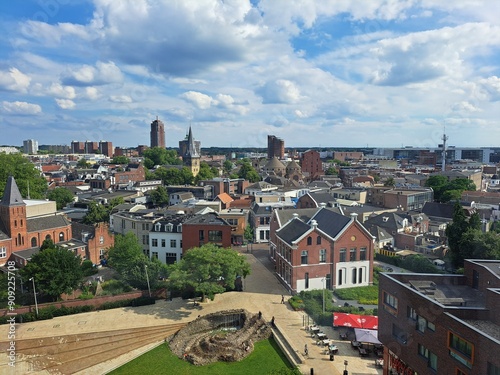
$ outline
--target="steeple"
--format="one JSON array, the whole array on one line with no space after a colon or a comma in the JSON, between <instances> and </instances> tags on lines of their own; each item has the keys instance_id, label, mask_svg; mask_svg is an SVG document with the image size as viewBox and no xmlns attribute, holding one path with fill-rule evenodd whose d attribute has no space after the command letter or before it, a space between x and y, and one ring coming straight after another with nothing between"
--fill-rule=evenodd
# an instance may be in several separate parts
<instances>
[{"instance_id":1,"label":"steeple","mask_svg":"<svg viewBox=\"0 0 500 375\"><path fill-rule=\"evenodd\" d=\"M187 156L188 155L192 157L201 157L198 155L198 151L196 147L192 133L192 130L190 125L189 129L188 136L187 140L188 142Z\"/></svg>"},{"instance_id":2,"label":"steeple","mask_svg":"<svg viewBox=\"0 0 500 375\"><path fill-rule=\"evenodd\" d=\"M5 206L25 205L22 197L18 187L13 176L9 176L5 187L2 199L0 205Z\"/></svg>"}]
</instances>

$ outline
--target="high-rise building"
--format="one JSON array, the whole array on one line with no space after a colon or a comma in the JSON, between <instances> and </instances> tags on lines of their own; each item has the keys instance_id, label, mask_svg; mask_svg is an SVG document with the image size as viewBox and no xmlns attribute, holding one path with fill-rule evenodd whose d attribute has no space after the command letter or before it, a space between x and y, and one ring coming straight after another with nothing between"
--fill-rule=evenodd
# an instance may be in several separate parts
<instances>
[{"instance_id":1,"label":"high-rise building","mask_svg":"<svg viewBox=\"0 0 500 375\"><path fill-rule=\"evenodd\" d=\"M104 141L100 141L99 144L99 150L102 154L107 156L111 158L112 156L113 158L114 151L113 147L112 142Z\"/></svg>"},{"instance_id":2,"label":"high-rise building","mask_svg":"<svg viewBox=\"0 0 500 375\"><path fill-rule=\"evenodd\" d=\"M23 141L23 152L26 154L37 154L38 150L38 143L36 140L31 139Z\"/></svg>"},{"instance_id":3,"label":"high-rise building","mask_svg":"<svg viewBox=\"0 0 500 375\"><path fill-rule=\"evenodd\" d=\"M320 178L318 177L324 174L319 152L314 150L309 150L301 154L301 164L302 172L307 172L310 180L315 180Z\"/></svg>"},{"instance_id":4,"label":"high-rise building","mask_svg":"<svg viewBox=\"0 0 500 375\"><path fill-rule=\"evenodd\" d=\"M267 158L271 159L276 156L279 160L284 158L284 140L281 139L273 135L268 135L268 145Z\"/></svg>"},{"instance_id":5,"label":"high-rise building","mask_svg":"<svg viewBox=\"0 0 500 375\"><path fill-rule=\"evenodd\" d=\"M76 141L72 141L71 144L71 153L76 154L81 154L85 153L85 142Z\"/></svg>"},{"instance_id":6,"label":"high-rise building","mask_svg":"<svg viewBox=\"0 0 500 375\"><path fill-rule=\"evenodd\" d=\"M189 131L184 140L179 141L179 145L180 155L182 158L185 165L189 167L194 177L198 174L200 169L201 147L201 141L195 141L192 132L191 127L189 127Z\"/></svg>"},{"instance_id":7,"label":"high-rise building","mask_svg":"<svg viewBox=\"0 0 500 375\"><path fill-rule=\"evenodd\" d=\"M165 148L165 133L164 126L163 122L158 119L158 117L151 123L150 140L150 146L153 147L158 147Z\"/></svg>"}]
</instances>

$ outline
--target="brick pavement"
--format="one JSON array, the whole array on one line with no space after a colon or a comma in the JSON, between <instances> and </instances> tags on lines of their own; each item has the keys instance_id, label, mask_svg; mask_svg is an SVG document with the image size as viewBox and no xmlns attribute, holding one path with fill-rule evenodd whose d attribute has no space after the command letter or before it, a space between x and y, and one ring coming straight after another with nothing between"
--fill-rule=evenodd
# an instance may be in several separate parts
<instances>
[{"instance_id":1,"label":"brick pavement","mask_svg":"<svg viewBox=\"0 0 500 375\"><path fill-rule=\"evenodd\" d=\"M191 302L178 299L173 301L158 301L155 305L130 308L114 309L55 318L51 320L21 324L16 326L16 336L18 340L48 337L64 337L71 334L91 335L95 332L110 332L110 340L112 340L113 332L118 330L162 326L173 323L187 323L198 316L226 309L243 308L254 313L261 311L264 318L269 320L274 316L277 325L296 352L302 356L305 344L309 345L309 355L299 367L304 374L310 374L312 369L315 375L332 374L342 374L344 367L344 360L348 360L348 374L381 374L383 371L374 367L374 358L360 358L355 350L350 349L350 342L338 341L339 353L333 362L315 342L304 328L304 324L307 318L303 312L294 311L289 304L281 304L281 295L289 296L284 288L266 266L266 260L262 257L258 258L249 253L244 253L252 266L252 273L244 281L244 292L231 292L216 296L214 301L203 303L196 308ZM8 359L4 347L9 326L2 325L0 329L0 345L2 349L0 356L0 374L44 374L49 372L35 370L29 358L19 358L14 369L7 366ZM159 341L157 337L155 342L133 350L116 358L112 358L106 361L101 360L92 367L86 369L80 374L102 374L125 363L153 346ZM326 334L333 339L339 337L332 327L323 327ZM64 373L77 373L69 371Z\"/></svg>"}]
</instances>

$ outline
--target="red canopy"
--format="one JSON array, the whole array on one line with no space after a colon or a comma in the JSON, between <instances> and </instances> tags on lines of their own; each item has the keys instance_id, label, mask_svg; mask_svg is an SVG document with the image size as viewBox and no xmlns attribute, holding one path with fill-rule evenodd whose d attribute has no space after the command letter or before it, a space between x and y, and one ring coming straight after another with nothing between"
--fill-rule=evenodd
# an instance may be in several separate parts
<instances>
[{"instance_id":1,"label":"red canopy","mask_svg":"<svg viewBox=\"0 0 500 375\"><path fill-rule=\"evenodd\" d=\"M357 328L374 329L378 329L378 317L369 315L361 315L345 313L333 313L333 326L340 326Z\"/></svg>"}]
</instances>

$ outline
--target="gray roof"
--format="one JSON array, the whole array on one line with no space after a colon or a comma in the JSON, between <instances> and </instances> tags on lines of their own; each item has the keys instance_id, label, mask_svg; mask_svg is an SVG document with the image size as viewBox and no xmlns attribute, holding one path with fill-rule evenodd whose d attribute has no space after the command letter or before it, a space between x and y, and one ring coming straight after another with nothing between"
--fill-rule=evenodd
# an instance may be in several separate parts
<instances>
[{"instance_id":1,"label":"gray roof","mask_svg":"<svg viewBox=\"0 0 500 375\"><path fill-rule=\"evenodd\" d=\"M0 205L7 206L11 206L15 205L20 206L25 204L21 195L18 187L13 176L9 176L5 187Z\"/></svg>"},{"instance_id":2,"label":"gray roof","mask_svg":"<svg viewBox=\"0 0 500 375\"><path fill-rule=\"evenodd\" d=\"M311 226L305 223L298 218L291 221L287 224L278 230L276 233L282 240L289 244L301 237L305 233L311 229Z\"/></svg>"},{"instance_id":3,"label":"gray roof","mask_svg":"<svg viewBox=\"0 0 500 375\"><path fill-rule=\"evenodd\" d=\"M72 232L72 237L80 239L81 238L83 233L90 233L92 239L95 235L95 227L92 225L88 225L76 222L71 222Z\"/></svg>"},{"instance_id":4,"label":"gray roof","mask_svg":"<svg viewBox=\"0 0 500 375\"><path fill-rule=\"evenodd\" d=\"M306 208L304 209L300 209L296 210L292 209L282 210L278 210L274 211L279 219L281 225L285 225L286 223L287 222L293 218L293 214L296 213L299 215L299 219L300 219L304 222L308 222L314 215L318 210L317 208Z\"/></svg>"},{"instance_id":5,"label":"gray roof","mask_svg":"<svg viewBox=\"0 0 500 375\"><path fill-rule=\"evenodd\" d=\"M385 229L375 225L371 227L370 226L369 232L376 238L377 242L390 240L394 237L388 233Z\"/></svg>"},{"instance_id":6,"label":"gray roof","mask_svg":"<svg viewBox=\"0 0 500 375\"><path fill-rule=\"evenodd\" d=\"M351 220L350 218L342 215L330 209L322 208L313 216L311 220L316 220L319 229L334 239Z\"/></svg>"},{"instance_id":7,"label":"gray roof","mask_svg":"<svg viewBox=\"0 0 500 375\"><path fill-rule=\"evenodd\" d=\"M192 213L187 215L172 215L158 221L153 225L151 232L168 232L165 225L172 224L172 228L170 232L177 233L177 225L182 224L195 216ZM158 225L159 223L159 227L158 229Z\"/></svg>"},{"instance_id":8,"label":"gray roof","mask_svg":"<svg viewBox=\"0 0 500 375\"><path fill-rule=\"evenodd\" d=\"M324 191L312 192L307 193L315 202L318 206L322 203L328 204L330 202L334 202L337 200L331 196L328 192L323 190Z\"/></svg>"},{"instance_id":9,"label":"gray roof","mask_svg":"<svg viewBox=\"0 0 500 375\"><path fill-rule=\"evenodd\" d=\"M373 217L368 218L364 223L365 228L369 228L375 225L391 231L396 231L403 228L402 222L403 218L397 214L391 213L386 212Z\"/></svg>"},{"instance_id":10,"label":"gray roof","mask_svg":"<svg viewBox=\"0 0 500 375\"><path fill-rule=\"evenodd\" d=\"M421 211L429 217L444 218L452 220L454 212L454 206L455 205L451 204L432 202L425 202L425 203Z\"/></svg>"},{"instance_id":11,"label":"gray roof","mask_svg":"<svg viewBox=\"0 0 500 375\"><path fill-rule=\"evenodd\" d=\"M50 229L64 227L72 223L63 215L49 215L51 216L46 216L31 218L27 218L27 226L28 232L35 232Z\"/></svg>"},{"instance_id":12,"label":"gray roof","mask_svg":"<svg viewBox=\"0 0 500 375\"><path fill-rule=\"evenodd\" d=\"M229 223L225 220L224 219L219 217L216 213L212 212L201 215L196 215L190 219L186 220L184 224L188 225L189 224L198 224L215 225L219 225L223 226L225 225L229 225Z\"/></svg>"}]
</instances>

